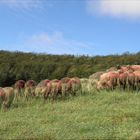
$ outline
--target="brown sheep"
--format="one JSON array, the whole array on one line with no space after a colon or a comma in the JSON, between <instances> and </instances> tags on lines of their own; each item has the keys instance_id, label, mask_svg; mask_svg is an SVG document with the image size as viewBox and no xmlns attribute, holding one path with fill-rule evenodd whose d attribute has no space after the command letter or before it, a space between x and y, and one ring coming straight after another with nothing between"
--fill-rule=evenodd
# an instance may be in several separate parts
<instances>
[{"instance_id":1,"label":"brown sheep","mask_svg":"<svg viewBox=\"0 0 140 140\"><path fill-rule=\"evenodd\" d=\"M140 88L140 71L134 71L135 77L135 86L138 91Z\"/></svg>"},{"instance_id":2,"label":"brown sheep","mask_svg":"<svg viewBox=\"0 0 140 140\"><path fill-rule=\"evenodd\" d=\"M126 72L130 70L130 66L121 66L120 70L123 70L121 71Z\"/></svg>"},{"instance_id":3,"label":"brown sheep","mask_svg":"<svg viewBox=\"0 0 140 140\"><path fill-rule=\"evenodd\" d=\"M14 88L10 87L6 87L1 89L0 87L1 94L5 93L4 94L2 98L4 99L3 102L3 106L5 109L9 108L12 102L13 102L14 96ZM4 91L4 92L3 93L3 91Z\"/></svg>"},{"instance_id":4,"label":"brown sheep","mask_svg":"<svg viewBox=\"0 0 140 140\"><path fill-rule=\"evenodd\" d=\"M22 96L23 96L25 84L25 81L23 80L20 80L16 81L16 82L14 86L15 88L15 99L17 100Z\"/></svg>"},{"instance_id":5,"label":"brown sheep","mask_svg":"<svg viewBox=\"0 0 140 140\"><path fill-rule=\"evenodd\" d=\"M42 80L40 83L39 82L37 86L39 87L39 86L43 87L41 86L46 86L48 83L49 82L51 81L48 79L44 79L46 80Z\"/></svg>"},{"instance_id":6,"label":"brown sheep","mask_svg":"<svg viewBox=\"0 0 140 140\"><path fill-rule=\"evenodd\" d=\"M65 77L61 79L62 83L66 83L71 79L69 77Z\"/></svg>"},{"instance_id":7,"label":"brown sheep","mask_svg":"<svg viewBox=\"0 0 140 140\"><path fill-rule=\"evenodd\" d=\"M117 85L119 76L118 72L114 71L110 71L110 72L105 73L100 76L100 78L99 83L98 81L96 86L98 90L99 89L101 88L102 90L102 88L109 89L114 89Z\"/></svg>"},{"instance_id":8,"label":"brown sheep","mask_svg":"<svg viewBox=\"0 0 140 140\"><path fill-rule=\"evenodd\" d=\"M79 78L77 77L73 77L75 78L71 78L67 83L69 86L69 90L72 95L76 95L76 94L81 88L81 82Z\"/></svg>"},{"instance_id":9,"label":"brown sheep","mask_svg":"<svg viewBox=\"0 0 140 140\"><path fill-rule=\"evenodd\" d=\"M23 80L18 80L17 82L16 80L15 87L15 88L22 89L20 88L24 88L25 84L25 81Z\"/></svg>"},{"instance_id":10,"label":"brown sheep","mask_svg":"<svg viewBox=\"0 0 140 140\"><path fill-rule=\"evenodd\" d=\"M43 86L44 92L43 90L43 95L46 100L51 92L52 84L50 80L46 80Z\"/></svg>"},{"instance_id":11,"label":"brown sheep","mask_svg":"<svg viewBox=\"0 0 140 140\"><path fill-rule=\"evenodd\" d=\"M97 72L89 76L89 79L94 79L99 80L101 75L105 72L100 71L102 72Z\"/></svg>"},{"instance_id":12,"label":"brown sheep","mask_svg":"<svg viewBox=\"0 0 140 140\"><path fill-rule=\"evenodd\" d=\"M28 80L25 84L25 89L24 94L26 99L28 99L28 97L33 96L35 96L35 90L36 82L33 80Z\"/></svg>"},{"instance_id":13,"label":"brown sheep","mask_svg":"<svg viewBox=\"0 0 140 140\"><path fill-rule=\"evenodd\" d=\"M60 80L54 79L56 80L52 80L51 83L51 92L50 93L53 100L57 97L57 95L61 93L62 85L60 84L62 84L61 80Z\"/></svg>"},{"instance_id":14,"label":"brown sheep","mask_svg":"<svg viewBox=\"0 0 140 140\"><path fill-rule=\"evenodd\" d=\"M133 71L140 71L140 65L133 65L131 66L130 66Z\"/></svg>"},{"instance_id":15,"label":"brown sheep","mask_svg":"<svg viewBox=\"0 0 140 140\"><path fill-rule=\"evenodd\" d=\"M103 82L99 81L96 83L96 89L99 90L105 89L107 85L106 86L107 82Z\"/></svg>"},{"instance_id":16,"label":"brown sheep","mask_svg":"<svg viewBox=\"0 0 140 140\"><path fill-rule=\"evenodd\" d=\"M3 104L4 99L5 101L5 94L4 90L0 87L0 108Z\"/></svg>"},{"instance_id":17,"label":"brown sheep","mask_svg":"<svg viewBox=\"0 0 140 140\"><path fill-rule=\"evenodd\" d=\"M128 74L128 87L129 89L133 89L134 91L135 87L135 76L134 72L130 71L126 74Z\"/></svg>"},{"instance_id":18,"label":"brown sheep","mask_svg":"<svg viewBox=\"0 0 140 140\"><path fill-rule=\"evenodd\" d=\"M125 89L128 84L128 73L127 72L119 71L119 87Z\"/></svg>"},{"instance_id":19,"label":"brown sheep","mask_svg":"<svg viewBox=\"0 0 140 140\"><path fill-rule=\"evenodd\" d=\"M89 84L89 79L87 78L82 78L80 79L81 85L81 87L82 93L88 91L90 89Z\"/></svg>"},{"instance_id":20,"label":"brown sheep","mask_svg":"<svg viewBox=\"0 0 140 140\"><path fill-rule=\"evenodd\" d=\"M51 87L50 80L46 79L44 80L43 80L39 83L38 84L35 89L35 95L36 97L41 96L45 97L45 95L46 97L51 90Z\"/></svg>"}]
</instances>

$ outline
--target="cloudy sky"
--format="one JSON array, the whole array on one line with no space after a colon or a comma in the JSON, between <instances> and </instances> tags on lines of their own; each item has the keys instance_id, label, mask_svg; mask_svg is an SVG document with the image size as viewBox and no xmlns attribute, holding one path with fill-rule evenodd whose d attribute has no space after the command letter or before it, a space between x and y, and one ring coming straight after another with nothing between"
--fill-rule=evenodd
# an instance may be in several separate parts
<instances>
[{"instance_id":1,"label":"cloudy sky","mask_svg":"<svg viewBox=\"0 0 140 140\"><path fill-rule=\"evenodd\" d=\"M66 0L4 0L0 0L0 49L3 50L33 52L41 53L58 54L93 55L97 55L120 54L128 51L134 53L140 51L140 0Z\"/></svg>"}]
</instances>

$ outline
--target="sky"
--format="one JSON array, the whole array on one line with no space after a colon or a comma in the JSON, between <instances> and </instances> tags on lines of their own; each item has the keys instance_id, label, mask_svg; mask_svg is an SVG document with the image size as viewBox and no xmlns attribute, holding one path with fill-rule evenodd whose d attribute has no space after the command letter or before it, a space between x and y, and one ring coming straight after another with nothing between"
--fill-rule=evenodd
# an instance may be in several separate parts
<instances>
[{"instance_id":1,"label":"sky","mask_svg":"<svg viewBox=\"0 0 140 140\"><path fill-rule=\"evenodd\" d=\"M0 50L16 51L31 52L35 53L58 54L91 55L89 56L100 55L121 54L126 52L135 53L140 51L140 0L0 0Z\"/></svg>"}]
</instances>

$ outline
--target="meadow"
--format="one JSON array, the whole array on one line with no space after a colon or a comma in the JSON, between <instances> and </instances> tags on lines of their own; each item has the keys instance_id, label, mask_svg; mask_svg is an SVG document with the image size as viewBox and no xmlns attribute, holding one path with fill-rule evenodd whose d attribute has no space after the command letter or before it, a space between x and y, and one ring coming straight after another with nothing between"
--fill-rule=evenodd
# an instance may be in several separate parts
<instances>
[{"instance_id":1,"label":"meadow","mask_svg":"<svg viewBox=\"0 0 140 140\"><path fill-rule=\"evenodd\" d=\"M76 139L76 140L87 139L140 139L140 94L136 92L115 90L115 91L105 91L98 92L93 90L93 91L82 94L76 95L75 97L71 96L67 97L67 99L58 99L54 101L49 100L45 101L42 99L33 99L26 101L23 99L18 102L14 102L10 109L5 112L1 110L0 115L0 139L40 139L49 140Z\"/></svg>"}]
</instances>

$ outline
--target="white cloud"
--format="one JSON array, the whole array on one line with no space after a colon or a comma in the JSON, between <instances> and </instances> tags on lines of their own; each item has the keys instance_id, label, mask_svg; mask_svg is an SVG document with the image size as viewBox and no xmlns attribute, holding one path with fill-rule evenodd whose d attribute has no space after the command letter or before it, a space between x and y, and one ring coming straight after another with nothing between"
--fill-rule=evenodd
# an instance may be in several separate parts
<instances>
[{"instance_id":1,"label":"white cloud","mask_svg":"<svg viewBox=\"0 0 140 140\"><path fill-rule=\"evenodd\" d=\"M41 3L41 0L0 0L0 6L8 6L10 8L22 8L26 9L35 8L39 7Z\"/></svg>"},{"instance_id":2,"label":"white cloud","mask_svg":"<svg viewBox=\"0 0 140 140\"><path fill-rule=\"evenodd\" d=\"M93 14L98 13L102 15L107 15L115 17L120 17L135 18L139 18L140 16L140 0L97 0L99 1L93 0L87 0L87 7L89 12Z\"/></svg>"},{"instance_id":3,"label":"white cloud","mask_svg":"<svg viewBox=\"0 0 140 140\"><path fill-rule=\"evenodd\" d=\"M22 42L23 45L18 45L20 51L31 52L39 52L43 53L58 54L87 54L91 53L93 48L92 49L93 44L85 42L75 41L77 40L66 39L63 34L62 32L55 32L51 34L49 34L45 32L46 33L42 33L34 35L25 40L23 44Z\"/></svg>"}]
</instances>

